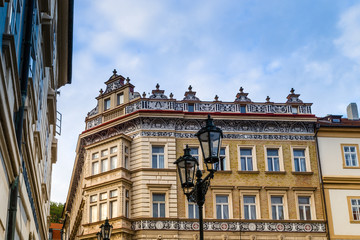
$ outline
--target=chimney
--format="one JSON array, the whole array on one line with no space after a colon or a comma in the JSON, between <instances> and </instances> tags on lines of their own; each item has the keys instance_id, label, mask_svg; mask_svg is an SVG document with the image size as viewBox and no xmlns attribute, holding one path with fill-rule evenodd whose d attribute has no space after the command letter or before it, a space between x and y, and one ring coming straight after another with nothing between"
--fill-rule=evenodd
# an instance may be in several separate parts
<instances>
[{"instance_id":1,"label":"chimney","mask_svg":"<svg viewBox=\"0 0 360 240\"><path fill-rule=\"evenodd\" d=\"M356 103L350 103L347 107L347 116L349 120L359 120L358 108Z\"/></svg>"}]
</instances>

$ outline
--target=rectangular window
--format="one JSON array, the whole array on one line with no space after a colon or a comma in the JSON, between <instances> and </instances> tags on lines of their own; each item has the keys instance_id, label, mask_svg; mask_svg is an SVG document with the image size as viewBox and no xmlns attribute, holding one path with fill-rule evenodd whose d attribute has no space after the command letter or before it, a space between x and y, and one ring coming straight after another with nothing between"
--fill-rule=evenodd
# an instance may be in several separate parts
<instances>
[{"instance_id":1,"label":"rectangular window","mask_svg":"<svg viewBox=\"0 0 360 240\"><path fill-rule=\"evenodd\" d=\"M94 160L98 158L99 157L99 153L93 153L92 156L93 161Z\"/></svg>"},{"instance_id":2,"label":"rectangular window","mask_svg":"<svg viewBox=\"0 0 360 240\"><path fill-rule=\"evenodd\" d=\"M161 217L165 218L165 194L153 193L152 197L153 199L153 216L154 218Z\"/></svg>"},{"instance_id":3,"label":"rectangular window","mask_svg":"<svg viewBox=\"0 0 360 240\"><path fill-rule=\"evenodd\" d=\"M164 168L164 147L162 146L152 146L152 168Z\"/></svg>"},{"instance_id":4,"label":"rectangular window","mask_svg":"<svg viewBox=\"0 0 360 240\"><path fill-rule=\"evenodd\" d=\"M188 106L188 112L194 112L194 104L189 103Z\"/></svg>"},{"instance_id":5,"label":"rectangular window","mask_svg":"<svg viewBox=\"0 0 360 240\"><path fill-rule=\"evenodd\" d=\"M110 98L106 99L104 101L104 110L106 110L110 109Z\"/></svg>"},{"instance_id":6,"label":"rectangular window","mask_svg":"<svg viewBox=\"0 0 360 240\"><path fill-rule=\"evenodd\" d=\"M352 220L355 221L360 221L360 199L355 198L351 198L350 200L351 206L351 210Z\"/></svg>"},{"instance_id":7,"label":"rectangular window","mask_svg":"<svg viewBox=\"0 0 360 240\"><path fill-rule=\"evenodd\" d=\"M293 149L294 163L295 171L298 172L306 172L306 162L305 153L305 149Z\"/></svg>"},{"instance_id":8,"label":"rectangular window","mask_svg":"<svg viewBox=\"0 0 360 240\"><path fill-rule=\"evenodd\" d=\"M190 219L199 218L199 214L198 210L199 212L198 205L196 203L192 202L188 202L188 216Z\"/></svg>"},{"instance_id":9,"label":"rectangular window","mask_svg":"<svg viewBox=\"0 0 360 240\"><path fill-rule=\"evenodd\" d=\"M119 93L117 96L117 105L123 104L124 102L124 94L123 93Z\"/></svg>"},{"instance_id":10,"label":"rectangular window","mask_svg":"<svg viewBox=\"0 0 360 240\"><path fill-rule=\"evenodd\" d=\"M221 195L217 195L216 198L216 215L217 219L229 219L229 205L228 196Z\"/></svg>"},{"instance_id":11,"label":"rectangular window","mask_svg":"<svg viewBox=\"0 0 360 240\"><path fill-rule=\"evenodd\" d=\"M92 175L98 174L99 172L99 163L97 162L93 162L92 165Z\"/></svg>"},{"instance_id":12,"label":"rectangular window","mask_svg":"<svg viewBox=\"0 0 360 240\"><path fill-rule=\"evenodd\" d=\"M358 146L354 145L342 145L343 149L343 157L345 161L345 167L359 167L358 160Z\"/></svg>"},{"instance_id":13,"label":"rectangular window","mask_svg":"<svg viewBox=\"0 0 360 240\"><path fill-rule=\"evenodd\" d=\"M298 107L297 106L293 106L292 108L292 112L293 114L297 114L298 112Z\"/></svg>"},{"instance_id":14,"label":"rectangular window","mask_svg":"<svg viewBox=\"0 0 360 240\"><path fill-rule=\"evenodd\" d=\"M117 147L116 146L111 148L110 149L110 153L113 154L117 152Z\"/></svg>"},{"instance_id":15,"label":"rectangular window","mask_svg":"<svg viewBox=\"0 0 360 240\"><path fill-rule=\"evenodd\" d=\"M129 167L129 163L128 156L125 156L124 159L124 168L128 169Z\"/></svg>"},{"instance_id":16,"label":"rectangular window","mask_svg":"<svg viewBox=\"0 0 360 240\"><path fill-rule=\"evenodd\" d=\"M113 190L111 192L110 190L109 196L110 194L110 198L117 197L117 190Z\"/></svg>"},{"instance_id":17,"label":"rectangular window","mask_svg":"<svg viewBox=\"0 0 360 240\"><path fill-rule=\"evenodd\" d=\"M117 156L112 156L110 159L110 170L115 169L117 166Z\"/></svg>"},{"instance_id":18,"label":"rectangular window","mask_svg":"<svg viewBox=\"0 0 360 240\"><path fill-rule=\"evenodd\" d=\"M241 105L240 108L240 112L242 113L246 113L246 105Z\"/></svg>"},{"instance_id":19,"label":"rectangular window","mask_svg":"<svg viewBox=\"0 0 360 240\"><path fill-rule=\"evenodd\" d=\"M110 218L114 218L117 217L118 213L117 215L117 201L111 201L110 204Z\"/></svg>"},{"instance_id":20,"label":"rectangular window","mask_svg":"<svg viewBox=\"0 0 360 240\"><path fill-rule=\"evenodd\" d=\"M268 171L280 171L279 154L279 149L267 149L267 155Z\"/></svg>"},{"instance_id":21,"label":"rectangular window","mask_svg":"<svg viewBox=\"0 0 360 240\"><path fill-rule=\"evenodd\" d=\"M256 196L245 196L243 197L244 205L244 218L247 219L256 219L256 204L255 199L256 201Z\"/></svg>"},{"instance_id":22,"label":"rectangular window","mask_svg":"<svg viewBox=\"0 0 360 240\"><path fill-rule=\"evenodd\" d=\"M125 146L124 149L124 151L127 155L129 152L129 147Z\"/></svg>"},{"instance_id":23,"label":"rectangular window","mask_svg":"<svg viewBox=\"0 0 360 240\"><path fill-rule=\"evenodd\" d=\"M130 204L129 194L129 190L126 189L125 192L125 217L129 218L127 217L131 216L129 215L130 211L130 207L129 202Z\"/></svg>"},{"instance_id":24,"label":"rectangular window","mask_svg":"<svg viewBox=\"0 0 360 240\"><path fill-rule=\"evenodd\" d=\"M94 195L90 196L90 202L92 203L97 201L97 195Z\"/></svg>"},{"instance_id":25,"label":"rectangular window","mask_svg":"<svg viewBox=\"0 0 360 240\"><path fill-rule=\"evenodd\" d=\"M105 159L101 161L101 172L104 172L108 170L108 161L109 160Z\"/></svg>"},{"instance_id":26,"label":"rectangular window","mask_svg":"<svg viewBox=\"0 0 360 240\"><path fill-rule=\"evenodd\" d=\"M310 197L306 196L299 196L298 199L299 214L300 220L311 220L311 210Z\"/></svg>"},{"instance_id":27,"label":"rectangular window","mask_svg":"<svg viewBox=\"0 0 360 240\"><path fill-rule=\"evenodd\" d=\"M197 147L190 147L190 154L199 161L199 148Z\"/></svg>"},{"instance_id":28,"label":"rectangular window","mask_svg":"<svg viewBox=\"0 0 360 240\"><path fill-rule=\"evenodd\" d=\"M91 206L90 207L89 220L90 222L94 222L97 221L97 206L95 205Z\"/></svg>"},{"instance_id":29,"label":"rectangular window","mask_svg":"<svg viewBox=\"0 0 360 240\"><path fill-rule=\"evenodd\" d=\"M284 211L283 196L271 196L271 201L272 219L275 220L283 220L284 218Z\"/></svg>"},{"instance_id":30,"label":"rectangular window","mask_svg":"<svg viewBox=\"0 0 360 240\"><path fill-rule=\"evenodd\" d=\"M107 199L107 193L105 192L106 193L101 193L100 196L100 200L104 200Z\"/></svg>"},{"instance_id":31,"label":"rectangular window","mask_svg":"<svg viewBox=\"0 0 360 240\"><path fill-rule=\"evenodd\" d=\"M101 151L101 157L104 157L108 155L108 150L105 150Z\"/></svg>"},{"instance_id":32,"label":"rectangular window","mask_svg":"<svg viewBox=\"0 0 360 240\"><path fill-rule=\"evenodd\" d=\"M100 220L105 220L107 217L107 203L101 203L100 206L100 219L98 220L102 221Z\"/></svg>"},{"instance_id":33,"label":"rectangular window","mask_svg":"<svg viewBox=\"0 0 360 240\"><path fill-rule=\"evenodd\" d=\"M253 161L252 152L252 148L240 148L240 152L241 170L244 171L253 171Z\"/></svg>"},{"instance_id":34,"label":"rectangular window","mask_svg":"<svg viewBox=\"0 0 360 240\"><path fill-rule=\"evenodd\" d=\"M215 163L214 165L214 169L222 171L226 170L226 148L224 147L223 146L220 150L220 157L219 162Z\"/></svg>"}]
</instances>

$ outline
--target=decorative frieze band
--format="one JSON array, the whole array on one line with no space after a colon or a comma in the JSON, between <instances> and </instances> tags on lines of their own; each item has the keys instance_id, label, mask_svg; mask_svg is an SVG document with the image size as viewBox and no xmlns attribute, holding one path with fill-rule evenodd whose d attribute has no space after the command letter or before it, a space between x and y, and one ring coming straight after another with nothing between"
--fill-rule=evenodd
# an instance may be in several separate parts
<instances>
[{"instance_id":1,"label":"decorative frieze band","mask_svg":"<svg viewBox=\"0 0 360 240\"><path fill-rule=\"evenodd\" d=\"M326 228L325 223L321 222L314 223L310 222L247 222L235 221L231 222L211 221L205 221L203 226L205 231L212 231L251 232L281 232L304 233L326 233ZM199 223L191 221L181 221L143 220L132 222L132 229L136 231L141 230L175 230L198 231L199 229Z\"/></svg>"},{"instance_id":2,"label":"decorative frieze band","mask_svg":"<svg viewBox=\"0 0 360 240\"><path fill-rule=\"evenodd\" d=\"M128 114L140 110L144 109L151 110L169 110L184 111L188 111L188 104L185 102L177 102L173 100L146 99L135 103L129 104L126 108L126 114ZM264 113L287 114L294 114L293 110L294 106L287 104L279 104L257 103L246 103L246 113ZM201 102L197 103L194 103L194 112L225 112L240 113L241 111L240 105L238 102L230 103L226 103ZM311 107L309 104L305 104L301 102L298 107L296 113L301 114L311 114Z\"/></svg>"},{"instance_id":3,"label":"decorative frieze band","mask_svg":"<svg viewBox=\"0 0 360 240\"><path fill-rule=\"evenodd\" d=\"M224 137L226 139L247 139L251 140L255 139L260 140L314 140L313 134L314 132L314 123L310 122L268 121L232 120L214 120L215 125L219 127L225 132ZM133 138L140 136L168 137L185 138L194 138L194 133L198 131L201 127L205 125L205 121L203 120L192 119L188 120L184 119L160 118L137 118L98 132L84 138L87 145L121 134L125 134L129 135Z\"/></svg>"}]
</instances>

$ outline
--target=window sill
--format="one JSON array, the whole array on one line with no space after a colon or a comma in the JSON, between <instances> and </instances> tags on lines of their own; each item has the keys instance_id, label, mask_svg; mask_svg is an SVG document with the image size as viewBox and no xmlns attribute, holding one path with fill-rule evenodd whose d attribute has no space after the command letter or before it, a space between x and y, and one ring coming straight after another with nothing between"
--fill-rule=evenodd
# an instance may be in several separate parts
<instances>
[{"instance_id":1,"label":"window sill","mask_svg":"<svg viewBox=\"0 0 360 240\"><path fill-rule=\"evenodd\" d=\"M286 171L265 171L266 174L286 174Z\"/></svg>"},{"instance_id":2,"label":"window sill","mask_svg":"<svg viewBox=\"0 0 360 240\"><path fill-rule=\"evenodd\" d=\"M252 171L246 171L240 170L238 171L237 172L237 173L242 174L259 174L259 171L258 170L254 171L256 170Z\"/></svg>"},{"instance_id":3,"label":"window sill","mask_svg":"<svg viewBox=\"0 0 360 240\"><path fill-rule=\"evenodd\" d=\"M216 173L223 173L230 174L233 172L230 170L217 170Z\"/></svg>"},{"instance_id":4,"label":"window sill","mask_svg":"<svg viewBox=\"0 0 360 240\"><path fill-rule=\"evenodd\" d=\"M295 175L312 175L315 173L313 172L306 172L296 171L292 171L292 174Z\"/></svg>"}]
</instances>

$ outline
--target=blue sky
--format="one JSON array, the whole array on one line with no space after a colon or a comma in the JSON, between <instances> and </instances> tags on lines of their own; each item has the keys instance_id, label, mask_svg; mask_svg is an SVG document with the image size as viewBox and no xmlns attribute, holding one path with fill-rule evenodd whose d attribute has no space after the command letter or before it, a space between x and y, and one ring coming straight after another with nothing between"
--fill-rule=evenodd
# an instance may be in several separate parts
<instances>
[{"instance_id":1,"label":"blue sky","mask_svg":"<svg viewBox=\"0 0 360 240\"><path fill-rule=\"evenodd\" d=\"M360 1L330 0L264 0L260 1L250 0L121 0L76 0L75 7L73 69L72 84L60 89L61 95L58 100L58 109L63 115L62 134L59 138L58 160L53 169L52 201L65 202L68 186L75 157L75 150L78 136L85 128L84 120L86 115L96 104L95 98L101 88L105 88L104 82L111 76L112 70L116 68L119 74L130 78L136 91L150 93L158 82L168 96L171 91L176 99L181 99L190 84L201 100L213 100L216 93L221 101L234 101L238 89L242 86L254 102L264 102L267 95L275 102L284 102L292 86L303 101L313 103L312 112L318 116L329 114L340 114L346 116L346 106L351 102L360 103Z\"/></svg>"}]
</instances>

